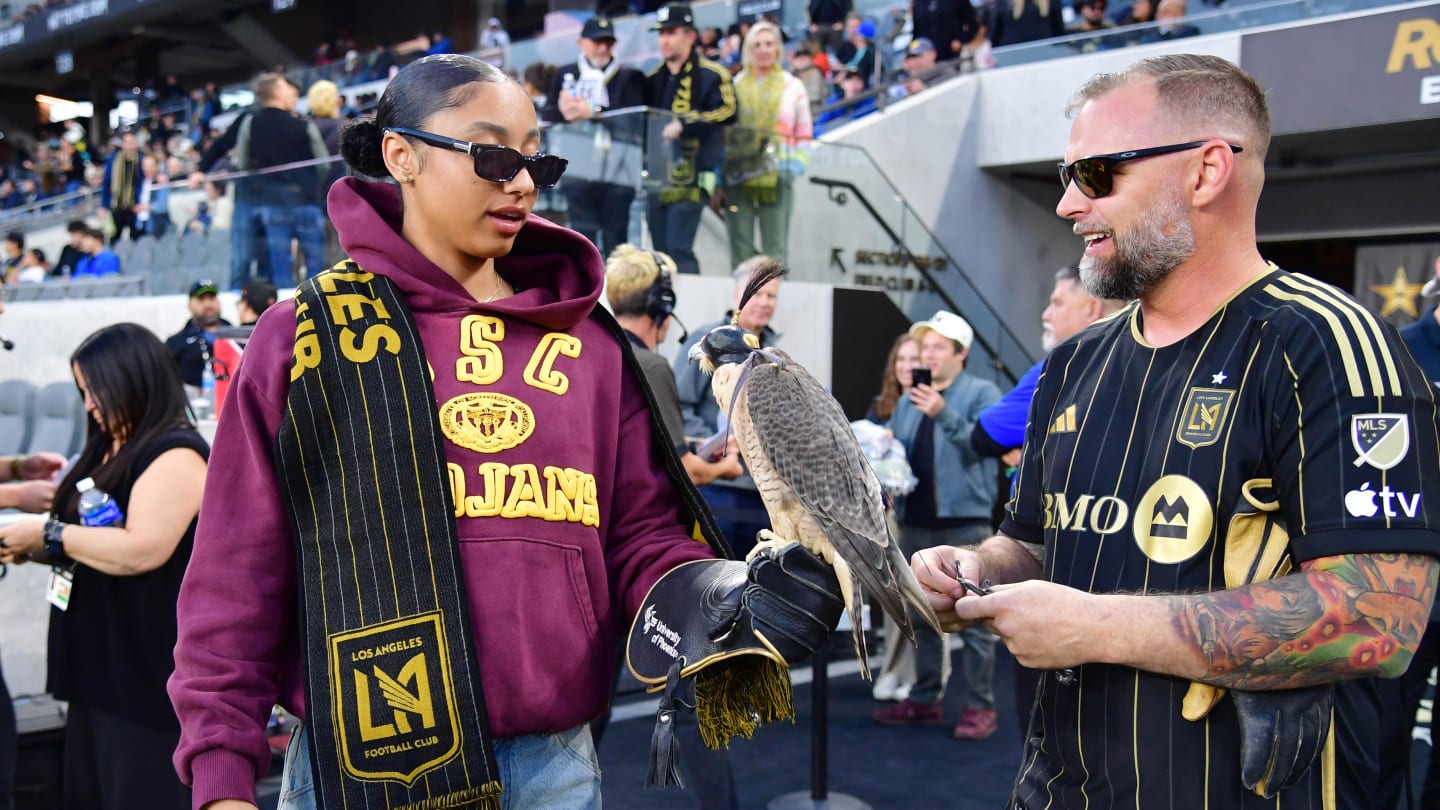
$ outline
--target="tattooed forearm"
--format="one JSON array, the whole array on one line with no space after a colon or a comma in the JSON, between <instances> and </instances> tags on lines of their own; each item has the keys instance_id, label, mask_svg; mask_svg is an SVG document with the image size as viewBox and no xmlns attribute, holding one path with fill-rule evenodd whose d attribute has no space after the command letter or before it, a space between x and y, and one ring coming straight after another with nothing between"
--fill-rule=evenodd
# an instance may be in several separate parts
<instances>
[{"instance_id":1,"label":"tattooed forearm","mask_svg":"<svg viewBox=\"0 0 1440 810\"><path fill-rule=\"evenodd\" d=\"M1425 628L1434 596L1439 563L1434 557L1412 554L1380 554L1327 557L1306 563L1301 572L1240 588L1206 594L1170 597L1173 630L1202 654L1208 674L1200 680L1219 686L1255 690L1305 686L1351 677L1396 676L1405 670Z\"/></svg>"}]
</instances>

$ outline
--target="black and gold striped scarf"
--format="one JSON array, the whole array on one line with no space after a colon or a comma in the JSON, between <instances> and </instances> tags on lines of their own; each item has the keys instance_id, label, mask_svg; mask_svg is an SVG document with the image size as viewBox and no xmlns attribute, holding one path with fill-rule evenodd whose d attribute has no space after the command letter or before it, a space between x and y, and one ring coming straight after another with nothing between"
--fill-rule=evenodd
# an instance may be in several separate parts
<instances>
[{"instance_id":1,"label":"black and gold striped scarf","mask_svg":"<svg viewBox=\"0 0 1440 810\"><path fill-rule=\"evenodd\" d=\"M136 187L139 173L139 157L130 159L121 153L116 155L112 166L110 182L111 204L112 210L128 211L134 207Z\"/></svg>"},{"instance_id":2,"label":"black and gold striped scarf","mask_svg":"<svg viewBox=\"0 0 1440 810\"><path fill-rule=\"evenodd\" d=\"M311 758L319 807L384 807L396 810L499 809L501 791L469 621L441 437L429 367L408 303L392 282L346 261L298 286L294 358L286 414L277 439L277 464L298 546Z\"/></svg>"}]
</instances>

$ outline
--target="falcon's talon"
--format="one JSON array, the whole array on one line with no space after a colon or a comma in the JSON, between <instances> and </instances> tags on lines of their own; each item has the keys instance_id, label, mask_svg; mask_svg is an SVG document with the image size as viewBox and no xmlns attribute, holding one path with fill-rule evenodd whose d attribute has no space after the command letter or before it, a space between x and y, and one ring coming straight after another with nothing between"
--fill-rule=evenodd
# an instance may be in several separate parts
<instances>
[{"instance_id":1,"label":"falcon's talon","mask_svg":"<svg viewBox=\"0 0 1440 810\"><path fill-rule=\"evenodd\" d=\"M795 541L784 538L767 529L763 529L757 532L757 544L746 554L746 563L753 562L756 558L767 550L771 550L777 554Z\"/></svg>"}]
</instances>

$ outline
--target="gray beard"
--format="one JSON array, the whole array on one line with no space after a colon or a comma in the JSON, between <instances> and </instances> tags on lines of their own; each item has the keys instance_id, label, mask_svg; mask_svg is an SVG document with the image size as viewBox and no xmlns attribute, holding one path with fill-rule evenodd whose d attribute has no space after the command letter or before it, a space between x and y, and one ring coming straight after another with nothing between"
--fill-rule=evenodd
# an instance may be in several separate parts
<instances>
[{"instance_id":1,"label":"gray beard","mask_svg":"<svg viewBox=\"0 0 1440 810\"><path fill-rule=\"evenodd\" d=\"M1140 298L1157 287L1175 268L1195 254L1195 244L1192 229L1179 200L1172 197L1162 204L1149 208L1139 222L1130 232L1112 234L1113 250L1110 257L1084 256L1079 263L1080 280L1090 294L1098 298L1127 301Z\"/></svg>"}]
</instances>

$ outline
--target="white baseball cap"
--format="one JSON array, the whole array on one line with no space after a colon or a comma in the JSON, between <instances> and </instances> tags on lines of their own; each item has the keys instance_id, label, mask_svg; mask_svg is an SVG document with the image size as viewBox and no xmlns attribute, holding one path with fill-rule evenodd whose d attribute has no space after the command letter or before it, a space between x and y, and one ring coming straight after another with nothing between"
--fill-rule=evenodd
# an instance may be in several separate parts
<instances>
[{"instance_id":1,"label":"white baseball cap","mask_svg":"<svg viewBox=\"0 0 1440 810\"><path fill-rule=\"evenodd\" d=\"M941 310L937 312L931 319L913 324L908 332L917 339L921 339L926 331L933 330L950 339L959 343L963 347L968 349L973 339L973 328L961 317L953 313Z\"/></svg>"},{"instance_id":2,"label":"white baseball cap","mask_svg":"<svg viewBox=\"0 0 1440 810\"><path fill-rule=\"evenodd\" d=\"M1440 295L1440 257L1437 257L1435 265L1435 275L1422 287L1421 296L1426 297L1431 297Z\"/></svg>"}]
</instances>

